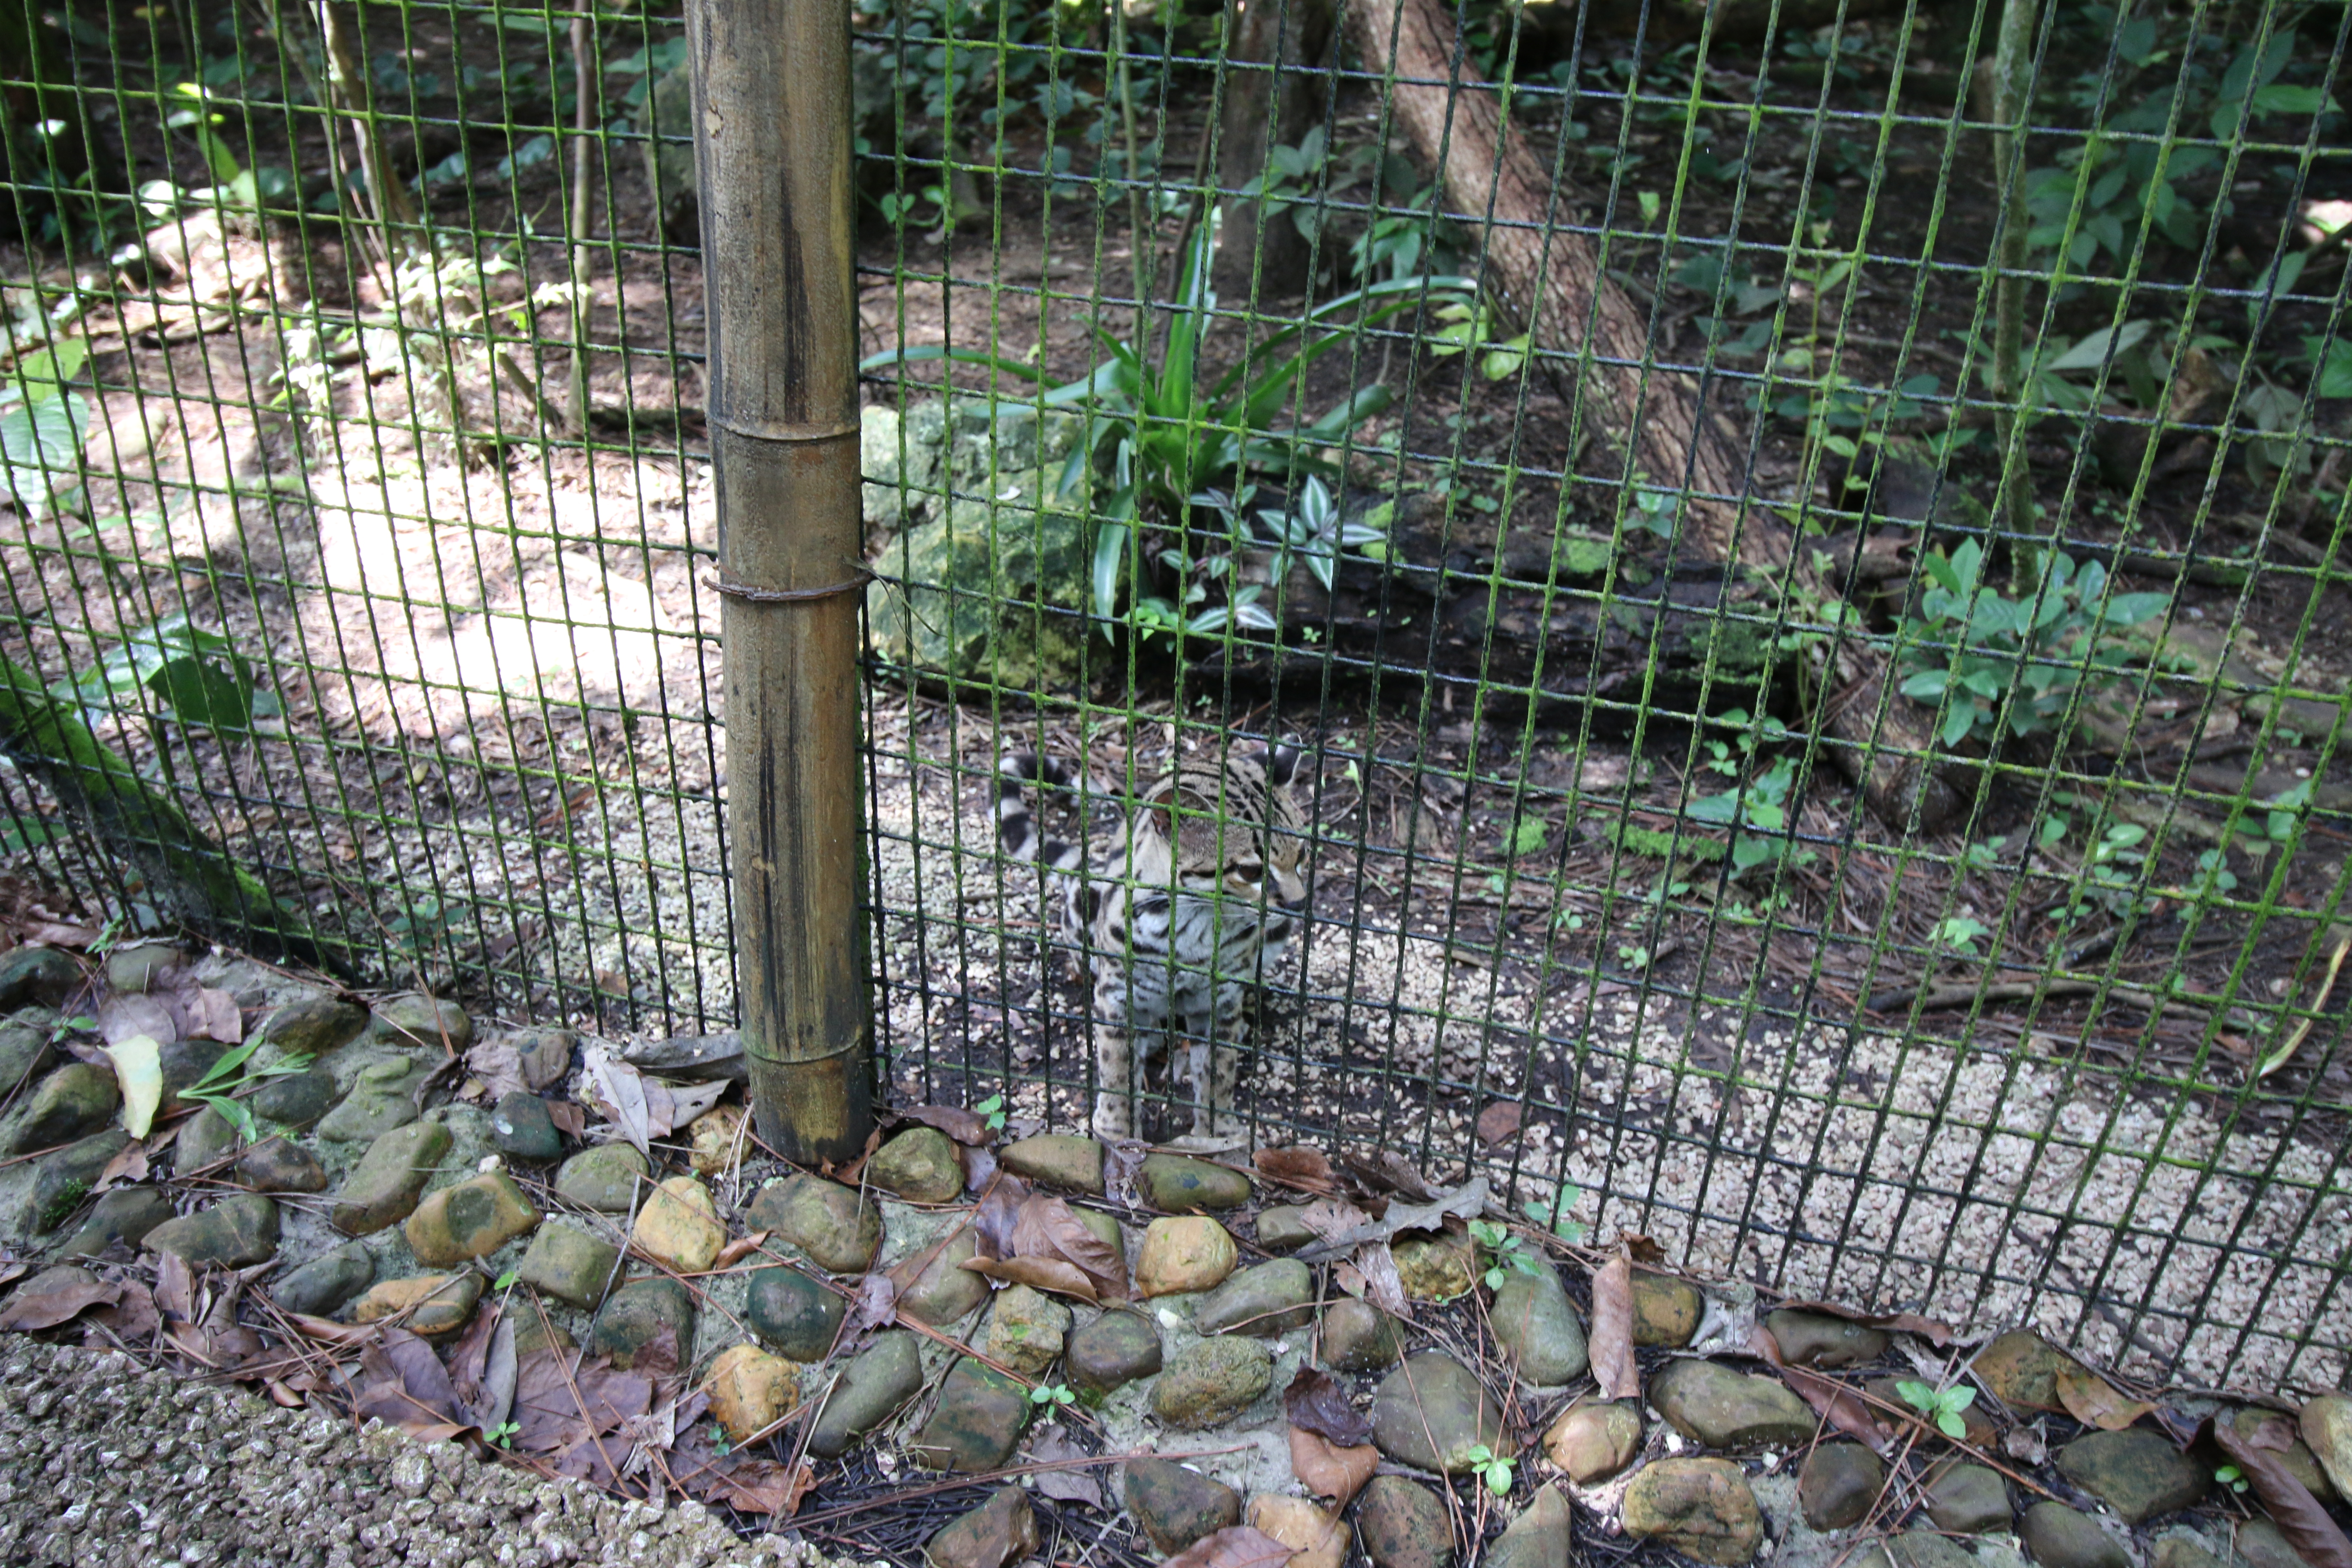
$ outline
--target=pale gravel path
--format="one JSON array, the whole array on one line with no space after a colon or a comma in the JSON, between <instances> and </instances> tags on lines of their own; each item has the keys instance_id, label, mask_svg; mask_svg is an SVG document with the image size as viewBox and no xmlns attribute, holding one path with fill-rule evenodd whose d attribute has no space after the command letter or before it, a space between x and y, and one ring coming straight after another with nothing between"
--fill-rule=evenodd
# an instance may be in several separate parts
<instances>
[{"instance_id":1,"label":"pale gravel path","mask_svg":"<svg viewBox=\"0 0 2352 1568\"><path fill-rule=\"evenodd\" d=\"M656 1510L476 1458L456 1444L421 1445L382 1426L363 1432L321 1409L285 1410L241 1388L180 1380L123 1354L10 1337L0 1347L0 1564L71 1564L73 1568L153 1568L165 1563L281 1564L310 1568L401 1563L438 1568L537 1568L560 1563L623 1563L650 1568L829 1568L816 1554L778 1537L740 1538L698 1503Z\"/></svg>"}]
</instances>

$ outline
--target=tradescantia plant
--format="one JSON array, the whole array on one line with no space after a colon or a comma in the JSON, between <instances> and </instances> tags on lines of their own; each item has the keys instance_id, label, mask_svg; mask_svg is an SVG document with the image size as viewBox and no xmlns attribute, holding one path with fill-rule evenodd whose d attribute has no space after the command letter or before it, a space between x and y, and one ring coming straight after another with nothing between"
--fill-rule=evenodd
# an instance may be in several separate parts
<instances>
[{"instance_id":1,"label":"tradescantia plant","mask_svg":"<svg viewBox=\"0 0 2352 1568\"><path fill-rule=\"evenodd\" d=\"M1209 287L1214 242L1212 224L1196 225L1185 247L1163 344L1097 329L1107 357L1084 377L1055 385L1039 369L975 350L933 345L887 351L863 362L861 371L940 361L976 364L1036 386L1044 408L1078 411L1087 420L1084 438L1062 470L1058 489L1067 494L1090 463L1111 480L1111 491L1097 511L1092 566L1092 602L1107 633L1117 616L1123 568L1130 563L1137 525L1180 526L1205 492L1235 489L1250 472L1267 472L1286 482L1298 471L1328 467L1305 456L1303 449L1336 446L1392 400L1386 386L1365 385L1310 423L1286 425L1289 410L1303 398L1306 373L1321 356L1349 341L1349 328L1370 327L1423 303L1475 298L1475 284L1459 277L1414 277L1380 281L1328 300L1254 346L1239 363L1211 379L1199 366L1215 317L1216 297Z\"/></svg>"}]
</instances>

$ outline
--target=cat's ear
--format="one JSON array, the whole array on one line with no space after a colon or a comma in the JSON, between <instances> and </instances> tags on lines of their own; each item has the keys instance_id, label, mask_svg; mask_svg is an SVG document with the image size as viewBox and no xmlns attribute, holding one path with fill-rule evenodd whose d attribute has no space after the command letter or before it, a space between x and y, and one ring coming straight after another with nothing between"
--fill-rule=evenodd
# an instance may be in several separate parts
<instances>
[{"instance_id":1,"label":"cat's ear","mask_svg":"<svg viewBox=\"0 0 2352 1568\"><path fill-rule=\"evenodd\" d=\"M1173 806L1178 794L1173 781L1144 801L1141 810L1145 818L1168 842L1174 843Z\"/></svg>"},{"instance_id":2,"label":"cat's ear","mask_svg":"<svg viewBox=\"0 0 2352 1568\"><path fill-rule=\"evenodd\" d=\"M1303 749L1279 744L1271 744L1263 749L1261 758L1270 786L1279 789L1290 786L1296 778L1304 757Z\"/></svg>"}]
</instances>

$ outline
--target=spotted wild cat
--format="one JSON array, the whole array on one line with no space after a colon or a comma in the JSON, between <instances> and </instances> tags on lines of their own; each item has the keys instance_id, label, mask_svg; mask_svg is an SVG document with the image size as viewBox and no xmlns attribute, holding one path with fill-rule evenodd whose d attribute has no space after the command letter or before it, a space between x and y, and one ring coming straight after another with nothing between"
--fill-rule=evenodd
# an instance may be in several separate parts
<instances>
[{"instance_id":1,"label":"spotted wild cat","mask_svg":"<svg viewBox=\"0 0 2352 1568\"><path fill-rule=\"evenodd\" d=\"M1171 1079L1190 1086L1193 1145L1227 1144L1242 1124L1234 1109L1247 994L1276 966L1306 909L1304 820L1292 793L1301 753L1286 746L1229 753L1223 762L1186 762L1156 781L1130 813L1129 799L1033 752L1010 753L1000 761L997 803L999 835L1008 856L1047 865L1062 895L1061 930L1093 982L1092 1028L1098 1079L1093 1126L1108 1139L1135 1136L1137 1103L1154 1058L1181 1041L1181 1055L1170 1059ZM1031 783L1078 794L1083 831L1069 844L1042 839L1021 786Z\"/></svg>"}]
</instances>

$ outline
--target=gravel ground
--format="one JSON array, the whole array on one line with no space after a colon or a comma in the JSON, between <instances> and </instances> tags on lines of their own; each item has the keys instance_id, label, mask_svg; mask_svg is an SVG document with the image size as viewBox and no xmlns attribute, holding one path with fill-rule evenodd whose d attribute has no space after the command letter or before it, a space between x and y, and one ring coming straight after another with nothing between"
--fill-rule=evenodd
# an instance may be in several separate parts
<instances>
[{"instance_id":1,"label":"gravel ground","mask_svg":"<svg viewBox=\"0 0 2352 1568\"><path fill-rule=\"evenodd\" d=\"M824 1560L781 1537L740 1538L700 1504L623 1502L569 1481L547 1481L514 1467L479 1462L457 1444L421 1445L380 1426L363 1431L323 1410L282 1408L242 1389L182 1381L125 1355L12 1337L0 1359L0 1564L140 1565L211 1563L299 1565L302 1568L391 1563L454 1568L529 1568L567 1562L643 1564L647 1568L824 1568Z\"/></svg>"}]
</instances>

